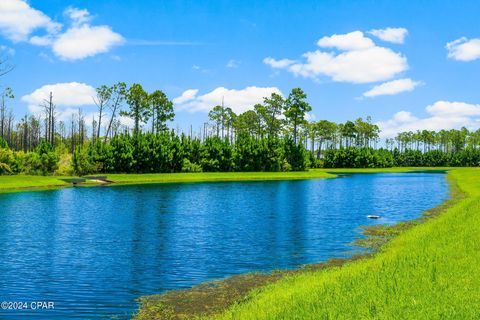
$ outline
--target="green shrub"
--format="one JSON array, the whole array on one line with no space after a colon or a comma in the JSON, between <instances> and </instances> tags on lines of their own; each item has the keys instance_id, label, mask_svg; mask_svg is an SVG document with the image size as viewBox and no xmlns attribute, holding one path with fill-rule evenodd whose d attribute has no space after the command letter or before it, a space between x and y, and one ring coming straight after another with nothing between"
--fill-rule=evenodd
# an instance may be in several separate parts
<instances>
[{"instance_id":1,"label":"green shrub","mask_svg":"<svg viewBox=\"0 0 480 320\"><path fill-rule=\"evenodd\" d=\"M75 174L81 176L85 175L99 172L99 165L93 161L93 158L89 152L89 147L78 147L73 154L72 163L73 170Z\"/></svg>"},{"instance_id":2,"label":"green shrub","mask_svg":"<svg viewBox=\"0 0 480 320\"><path fill-rule=\"evenodd\" d=\"M10 174L14 173L14 172L16 161L14 154L10 149L6 148L0 147L0 175Z\"/></svg>"},{"instance_id":3,"label":"green shrub","mask_svg":"<svg viewBox=\"0 0 480 320\"><path fill-rule=\"evenodd\" d=\"M191 161L187 159L183 159L182 166L182 172L187 172L191 173L198 172L202 172L202 167L198 164L190 162Z\"/></svg>"}]
</instances>

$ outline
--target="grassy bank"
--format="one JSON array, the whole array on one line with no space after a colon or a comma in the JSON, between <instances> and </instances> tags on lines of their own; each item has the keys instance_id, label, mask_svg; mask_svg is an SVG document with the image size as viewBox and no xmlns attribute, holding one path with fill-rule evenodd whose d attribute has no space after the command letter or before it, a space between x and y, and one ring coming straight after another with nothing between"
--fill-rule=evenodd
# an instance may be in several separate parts
<instances>
[{"instance_id":1,"label":"grassy bank","mask_svg":"<svg viewBox=\"0 0 480 320\"><path fill-rule=\"evenodd\" d=\"M454 169L448 174L465 196L437 217L401 233L372 258L349 263L339 268L333 268L323 271L304 272L290 276L252 292L244 302L237 303L224 313L215 318L220 319L476 319L480 318L480 279L477 274L480 260L480 169Z\"/></svg>"},{"instance_id":2,"label":"grassy bank","mask_svg":"<svg viewBox=\"0 0 480 320\"><path fill-rule=\"evenodd\" d=\"M199 173L183 173L161 174L110 174L106 175L113 185L140 184L171 183L185 183L204 182L227 181L287 180L300 179L330 178L336 176L321 170L312 170L301 172L239 172ZM72 177L56 176L39 176L14 175L10 176L0 176L0 193L11 192L52 189L71 186L59 179ZM86 185L95 185L96 183L90 183Z\"/></svg>"},{"instance_id":3,"label":"grassy bank","mask_svg":"<svg viewBox=\"0 0 480 320\"><path fill-rule=\"evenodd\" d=\"M67 186L69 185L59 179L63 178L67 178L69 177L49 176L39 176L17 175L8 175L6 176L0 176L0 193L5 192L11 192L31 190L38 190L58 188Z\"/></svg>"},{"instance_id":4,"label":"grassy bank","mask_svg":"<svg viewBox=\"0 0 480 320\"><path fill-rule=\"evenodd\" d=\"M332 260L293 271L277 271L271 274L254 274L240 275L221 281L197 286L189 290L172 291L162 295L144 297L140 300L141 308L135 319L187 319L207 314L207 318L227 319L411 319L453 318L457 319L476 318L480 315L476 308L480 301L480 284L475 271L480 261L479 249L480 233L480 187L476 183L480 177L480 169L462 169L451 170L448 177L452 185L452 199L439 206L428 211L419 219L390 226L378 226L366 228L367 238L360 240L359 244L381 250L377 254L345 260ZM336 172L403 172L405 168L392 169L342 170Z\"/></svg>"},{"instance_id":5,"label":"grassy bank","mask_svg":"<svg viewBox=\"0 0 480 320\"><path fill-rule=\"evenodd\" d=\"M316 170L309 170L311 171L293 172L223 172L201 173L182 173L160 174L112 174L108 175L108 179L112 181L116 184L137 184L160 183L187 182L203 182L226 181L244 181L267 180L281 180L325 178L333 177L335 176L324 171Z\"/></svg>"},{"instance_id":6,"label":"grassy bank","mask_svg":"<svg viewBox=\"0 0 480 320\"><path fill-rule=\"evenodd\" d=\"M420 170L428 170L449 169L447 168L407 168L366 169L313 169L308 171L298 172L228 172L206 173L183 173L161 174L107 174L108 180L112 181L112 185L139 184L170 183L178 182L183 183L226 181L290 180L299 179L329 178L334 177L336 172L350 173L401 172ZM14 175L10 176L0 176L0 193L33 190L38 190L51 189L72 186L60 180L61 178L73 178L62 176L39 176Z\"/></svg>"}]
</instances>

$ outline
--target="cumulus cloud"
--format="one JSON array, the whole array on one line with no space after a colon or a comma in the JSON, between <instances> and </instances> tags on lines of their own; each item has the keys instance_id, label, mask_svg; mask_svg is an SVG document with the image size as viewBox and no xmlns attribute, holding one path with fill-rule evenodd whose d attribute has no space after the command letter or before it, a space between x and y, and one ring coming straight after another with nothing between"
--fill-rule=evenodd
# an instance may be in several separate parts
<instances>
[{"instance_id":1,"label":"cumulus cloud","mask_svg":"<svg viewBox=\"0 0 480 320\"><path fill-rule=\"evenodd\" d=\"M72 82L67 83L48 84L41 87L29 94L22 97L22 101L23 101L31 105L35 105L42 104L46 98L47 100L51 91L52 92L55 100L55 104L62 106L76 106L89 105L93 104L92 97L96 96L95 89L91 86L84 83Z\"/></svg>"},{"instance_id":2,"label":"cumulus cloud","mask_svg":"<svg viewBox=\"0 0 480 320\"><path fill-rule=\"evenodd\" d=\"M362 50L371 48L375 46L374 42L371 39L364 36L363 32L359 31L355 31L345 34L341 34L339 35L335 34L331 36L326 36L318 40L317 45L320 47L324 47L328 48L330 47L335 48L339 50L345 51Z\"/></svg>"},{"instance_id":3,"label":"cumulus cloud","mask_svg":"<svg viewBox=\"0 0 480 320\"><path fill-rule=\"evenodd\" d=\"M230 107L235 113L239 114L252 109L255 104L263 102L264 97L268 97L273 93L282 94L278 88L274 87L259 87L251 86L241 90L229 89L223 87L219 87L203 95L198 95L198 89L190 89L184 92L181 96L176 98L173 100L175 107L179 110L184 110L190 112L207 112L217 105L221 105L223 100L226 107Z\"/></svg>"},{"instance_id":4,"label":"cumulus cloud","mask_svg":"<svg viewBox=\"0 0 480 320\"><path fill-rule=\"evenodd\" d=\"M480 105L476 104L472 104L461 102L457 102L439 101L429 106L425 109L431 114L439 116L480 116Z\"/></svg>"},{"instance_id":5,"label":"cumulus cloud","mask_svg":"<svg viewBox=\"0 0 480 320\"><path fill-rule=\"evenodd\" d=\"M78 60L97 55L98 54L108 52L114 46L122 44L126 41L120 34L113 32L111 28L105 25L97 26L91 26L90 23L91 18L90 13L85 9L69 8L65 11L65 15L69 17L72 23L71 27L54 39L52 43L52 49L55 55L64 60Z\"/></svg>"},{"instance_id":6,"label":"cumulus cloud","mask_svg":"<svg viewBox=\"0 0 480 320\"><path fill-rule=\"evenodd\" d=\"M77 116L79 111L80 106L85 123L87 127L91 127L93 119L98 120L99 114L92 98L97 95L94 88L88 84L75 82L47 84L22 97L21 100L28 104L28 108L31 113L37 115L44 115L45 110L44 105L48 100L51 91L53 95L53 102L56 107L56 121L70 122L73 116ZM125 116L119 116L118 119L122 125L133 128L134 124L134 120ZM103 115L107 116L108 113Z\"/></svg>"},{"instance_id":7,"label":"cumulus cloud","mask_svg":"<svg viewBox=\"0 0 480 320\"><path fill-rule=\"evenodd\" d=\"M53 35L47 34L48 35L38 36L32 36L29 41L30 43L31 44L39 46L50 46L54 42L55 38Z\"/></svg>"},{"instance_id":8,"label":"cumulus cloud","mask_svg":"<svg viewBox=\"0 0 480 320\"><path fill-rule=\"evenodd\" d=\"M49 17L40 11L33 8L24 0L0 0L0 33L9 39L15 42L23 41L27 41L31 33L37 30L42 30L42 29L48 33L54 33L61 28L60 24L52 21Z\"/></svg>"},{"instance_id":9,"label":"cumulus cloud","mask_svg":"<svg viewBox=\"0 0 480 320\"><path fill-rule=\"evenodd\" d=\"M448 57L455 60L462 61L472 61L480 58L480 39L477 38L473 39L469 39L465 37L460 38L451 42L447 43L446 47L448 52Z\"/></svg>"},{"instance_id":10,"label":"cumulus cloud","mask_svg":"<svg viewBox=\"0 0 480 320\"><path fill-rule=\"evenodd\" d=\"M181 96L178 97L173 99L173 103L176 104L183 104L194 99L199 91L198 89L190 89L185 91L184 91Z\"/></svg>"},{"instance_id":11,"label":"cumulus cloud","mask_svg":"<svg viewBox=\"0 0 480 320\"><path fill-rule=\"evenodd\" d=\"M64 30L62 25L53 21L46 15L40 11L33 8L24 0L2 0L0 3L0 33L15 42L22 41L27 41L34 45L41 46L50 46L54 54L58 57L64 60L78 60L93 56L110 51L112 47L125 43L124 38L119 34L112 31L111 27L105 25L95 26L91 25L92 18L88 10L70 7L66 9L64 13L70 22L70 26ZM33 34L38 30L43 30L42 34Z\"/></svg>"},{"instance_id":12,"label":"cumulus cloud","mask_svg":"<svg viewBox=\"0 0 480 320\"><path fill-rule=\"evenodd\" d=\"M48 99L51 91L53 95L53 101L56 106L56 120L67 122L71 121L72 117L78 115L79 107L82 107L82 113L87 127L90 127L94 118L98 120L99 115L94 105L93 98L96 93L94 88L88 84L75 82L66 83L48 84L41 87L29 94L22 97L22 101L28 104L28 108L30 112L36 115L44 115L44 104ZM121 124L133 128L133 120L127 117L120 116L119 119Z\"/></svg>"},{"instance_id":13,"label":"cumulus cloud","mask_svg":"<svg viewBox=\"0 0 480 320\"><path fill-rule=\"evenodd\" d=\"M113 46L123 44L124 40L122 36L112 31L110 27L106 26L92 26L85 24L86 25L76 26L69 29L55 40L52 47L54 54L64 60L75 60L82 59L110 51Z\"/></svg>"},{"instance_id":14,"label":"cumulus cloud","mask_svg":"<svg viewBox=\"0 0 480 320\"><path fill-rule=\"evenodd\" d=\"M341 35L336 35L321 38L316 44L322 48L332 48L337 50L337 52L329 52L318 50L311 52L306 52L303 56L306 61L302 63L287 59L277 60L269 57L263 60L265 63L277 69L285 69L297 76L316 79L321 76L325 76L330 77L333 81L355 83L368 83L388 80L400 73L408 69L407 59L403 55L388 48L377 46L371 39L364 36L363 32L359 31L355 31L350 33Z\"/></svg>"},{"instance_id":15,"label":"cumulus cloud","mask_svg":"<svg viewBox=\"0 0 480 320\"><path fill-rule=\"evenodd\" d=\"M400 79L387 82L375 86L371 89L362 94L365 97L374 97L382 95L393 95L398 94L404 92L412 91L422 83L418 81L414 81L408 78Z\"/></svg>"},{"instance_id":16,"label":"cumulus cloud","mask_svg":"<svg viewBox=\"0 0 480 320\"><path fill-rule=\"evenodd\" d=\"M70 118L73 113L78 113L77 109L72 107L88 106L94 104L93 99L96 93L93 87L84 83L72 82L67 83L47 84L22 97L21 100L28 104L29 111L35 114L40 114L44 111L42 106L49 97L51 91L53 95L53 102L57 106L58 120L66 120Z\"/></svg>"},{"instance_id":17,"label":"cumulus cloud","mask_svg":"<svg viewBox=\"0 0 480 320\"><path fill-rule=\"evenodd\" d=\"M385 138L394 137L397 133L406 131L427 130L457 129L464 126L470 129L476 129L480 127L480 105L461 102L438 101L433 104L426 107L426 112L430 115L425 118L419 118L406 111L401 111L397 113L389 120L378 122L377 124L381 130L381 136Z\"/></svg>"},{"instance_id":18,"label":"cumulus cloud","mask_svg":"<svg viewBox=\"0 0 480 320\"><path fill-rule=\"evenodd\" d=\"M384 41L399 44L403 44L406 36L407 36L408 32L408 30L404 28L387 28L383 29L374 29L369 31L368 33Z\"/></svg>"}]
</instances>

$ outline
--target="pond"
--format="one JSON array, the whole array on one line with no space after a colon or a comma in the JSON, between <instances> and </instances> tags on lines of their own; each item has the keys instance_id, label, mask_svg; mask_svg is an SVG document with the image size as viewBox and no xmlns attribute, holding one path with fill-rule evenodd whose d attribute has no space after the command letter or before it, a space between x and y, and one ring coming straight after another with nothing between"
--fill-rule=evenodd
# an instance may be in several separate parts
<instances>
[{"instance_id":1,"label":"pond","mask_svg":"<svg viewBox=\"0 0 480 320\"><path fill-rule=\"evenodd\" d=\"M61 190L7 194L0 194L0 296L3 301L39 301L54 302L54 310L32 310L0 311L1 317L54 319L75 318L129 318L138 306L134 300L140 296L158 293L168 289L185 288L206 281L246 272L298 267L303 264L317 262L333 257L347 257L356 249L348 244L360 236L359 225L388 224L416 218L425 210L438 205L448 197L448 184L443 173L383 173L378 174L352 174L333 179L255 182L230 182L77 188L66 188ZM370 214L382 216L377 220L367 219Z\"/></svg>"}]
</instances>

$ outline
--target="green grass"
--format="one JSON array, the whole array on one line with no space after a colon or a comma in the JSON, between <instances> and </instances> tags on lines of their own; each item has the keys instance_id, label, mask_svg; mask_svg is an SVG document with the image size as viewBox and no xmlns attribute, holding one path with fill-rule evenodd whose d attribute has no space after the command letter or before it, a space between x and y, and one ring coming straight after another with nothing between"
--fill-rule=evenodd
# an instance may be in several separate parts
<instances>
[{"instance_id":1,"label":"green grass","mask_svg":"<svg viewBox=\"0 0 480 320\"><path fill-rule=\"evenodd\" d=\"M279 180L302 179L327 178L334 177L334 175L320 170L309 170L311 171L297 172L227 172L205 173L182 173L160 174L109 174L107 179L117 184L135 184L158 183L187 182L202 182L225 181L244 181L267 180Z\"/></svg>"},{"instance_id":2,"label":"green grass","mask_svg":"<svg viewBox=\"0 0 480 320\"><path fill-rule=\"evenodd\" d=\"M465 196L437 217L415 226L401 233L371 258L348 263L341 267L320 271L298 273L251 292L245 300L232 306L228 311L216 317L216 319L392 319L480 319L480 279L478 270L480 265L480 168L462 168L449 170L449 179L456 184Z\"/></svg>"},{"instance_id":3,"label":"green grass","mask_svg":"<svg viewBox=\"0 0 480 320\"><path fill-rule=\"evenodd\" d=\"M308 171L298 172L228 172L206 173L183 173L161 174L107 174L108 179L113 182L113 185L136 184L170 183L181 182L191 182L238 181L273 180L283 180L304 179L327 178L335 177L335 173L343 172L348 173L357 173L361 172L365 173L384 172L403 172L415 170L422 170L449 169L447 168L387 168L383 169L313 169ZM0 193L33 190L38 190L51 189L65 187L71 185L59 180L62 178L72 178L64 176L39 176L13 175L11 176L0 176ZM86 185L93 185L91 183Z\"/></svg>"},{"instance_id":4,"label":"green grass","mask_svg":"<svg viewBox=\"0 0 480 320\"><path fill-rule=\"evenodd\" d=\"M202 182L225 181L243 181L266 180L308 179L336 177L336 176L323 171L314 170L302 172L246 172L224 173L183 173L161 174L107 174L108 180L112 181L112 185L139 184L168 183L183 182ZM0 193L34 190L42 190L72 186L60 180L61 178L72 178L64 176L40 176L13 175L9 176L0 176ZM81 184L84 185L95 185L96 183Z\"/></svg>"},{"instance_id":5,"label":"green grass","mask_svg":"<svg viewBox=\"0 0 480 320\"><path fill-rule=\"evenodd\" d=\"M32 190L36 190L49 189L67 186L69 185L59 179L64 178L68 177L50 176L39 176L17 175L10 176L0 176L0 193L6 192L10 192Z\"/></svg>"}]
</instances>

